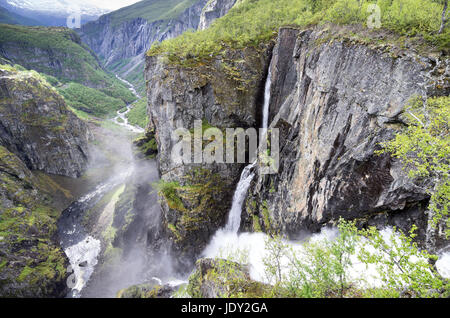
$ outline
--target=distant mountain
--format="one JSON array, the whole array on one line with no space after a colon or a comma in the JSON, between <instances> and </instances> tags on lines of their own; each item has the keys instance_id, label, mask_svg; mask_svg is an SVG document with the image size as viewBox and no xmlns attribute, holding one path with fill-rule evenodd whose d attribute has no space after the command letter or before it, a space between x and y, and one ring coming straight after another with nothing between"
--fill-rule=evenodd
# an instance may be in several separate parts
<instances>
[{"instance_id":1,"label":"distant mountain","mask_svg":"<svg viewBox=\"0 0 450 318\"><path fill-rule=\"evenodd\" d=\"M197 29L202 11L208 0L145 0L102 16L96 21L86 23L78 32L83 40L99 57L107 68L135 85L139 92L143 95L145 88L145 84L143 76L144 62L144 55L154 41L161 41L178 36L189 29Z\"/></svg>"},{"instance_id":2,"label":"distant mountain","mask_svg":"<svg viewBox=\"0 0 450 318\"><path fill-rule=\"evenodd\" d=\"M100 16L110 11L110 10L100 8L94 5L90 2L86 0L70 0L72 1L60 0L0 0L0 5L9 11L34 20L37 20L39 25L48 26L66 26L67 22L67 18L75 12L79 12L81 15L81 24L97 19Z\"/></svg>"},{"instance_id":3,"label":"distant mountain","mask_svg":"<svg viewBox=\"0 0 450 318\"><path fill-rule=\"evenodd\" d=\"M0 23L11 24L17 24L29 26L36 26L40 24L39 22L35 20L18 14L10 11L0 6Z\"/></svg>"},{"instance_id":4,"label":"distant mountain","mask_svg":"<svg viewBox=\"0 0 450 318\"><path fill-rule=\"evenodd\" d=\"M0 57L12 64L17 64L29 70L35 70L40 73L45 74L50 83L59 89L70 106L98 116L108 116L129 103L133 102L136 98L123 83L112 74L106 71L101 67L95 54L85 45L81 41L76 32L67 28L57 27L30 27L15 25L0 24Z\"/></svg>"}]
</instances>

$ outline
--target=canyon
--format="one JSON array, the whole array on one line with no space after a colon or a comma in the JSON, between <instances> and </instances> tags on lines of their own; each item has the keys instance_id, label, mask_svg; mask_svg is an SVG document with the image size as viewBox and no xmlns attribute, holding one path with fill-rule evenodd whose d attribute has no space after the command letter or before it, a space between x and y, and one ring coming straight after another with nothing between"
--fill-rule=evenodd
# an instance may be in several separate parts
<instances>
[{"instance_id":1,"label":"canyon","mask_svg":"<svg viewBox=\"0 0 450 318\"><path fill-rule=\"evenodd\" d=\"M364 231L374 226L394 245L398 237L393 228L407 234L416 229L414 241L418 249L439 255L432 265L443 278L448 280L449 248L445 217L433 227L432 195L429 180L411 178L401 159L381 150L411 123L406 108L416 97L423 101L450 96L448 49L431 49L413 41L400 45L404 37L381 30L369 30L358 24L327 23L300 25L284 22L266 38L257 38L242 46L238 39L210 44L210 37L186 53L176 37L193 40L220 27L226 17L239 17L256 6L254 1L224 0L178 1L171 7L167 2L157 16L152 2L146 0L100 17L75 31L57 30L78 52L73 58L60 48L45 49L34 42L0 41L1 58L0 79L1 98L0 107L0 217L13 220L0 230L0 277L0 296L157 298L164 297L231 297L235 296L258 297L269 295L276 284L265 276L264 266L271 240L278 239L291 250L304 252L311 242L338 242L342 233L341 223L344 219ZM266 163L260 159L243 163L176 161L173 156L177 129L193 132L200 121L202 133L214 127L223 132L228 128L263 128L258 142L279 131L279 165L277 173L265 174ZM147 123L138 127L128 117L143 101ZM354 275L372 275L376 270L362 270L352 253L349 267ZM107 106L96 110L96 100L77 98L88 93L101 96ZM379 280L368 277L369 285L357 288L378 288ZM51 215L44 224L35 221L47 212ZM27 220L16 227L10 225L22 217ZM199 142L203 146L215 138L205 138ZM73 62L83 62L82 72ZM84 94L70 94L74 87ZM52 258L44 257L50 248Z\"/></svg>"}]
</instances>

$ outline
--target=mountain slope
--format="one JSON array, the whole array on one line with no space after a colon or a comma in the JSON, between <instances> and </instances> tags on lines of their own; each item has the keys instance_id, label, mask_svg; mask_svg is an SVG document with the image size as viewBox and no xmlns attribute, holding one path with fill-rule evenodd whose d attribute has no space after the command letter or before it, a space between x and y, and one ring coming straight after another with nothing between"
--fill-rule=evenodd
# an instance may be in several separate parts
<instances>
[{"instance_id":1,"label":"mountain slope","mask_svg":"<svg viewBox=\"0 0 450 318\"><path fill-rule=\"evenodd\" d=\"M32 1L10 0L0 0L0 5L2 6L11 12L38 21L38 24L33 24L31 25L54 26L67 26L67 18L74 12L79 12L81 15L81 23L83 23L94 20L101 15L111 11L92 4L92 2L85 0L68 1L60 0L48 0Z\"/></svg>"},{"instance_id":2,"label":"mountain slope","mask_svg":"<svg viewBox=\"0 0 450 318\"><path fill-rule=\"evenodd\" d=\"M175 37L189 29L197 29L202 9L208 0L146 0L105 15L101 17L96 21L85 24L78 31L83 42L87 44L99 57L107 69L116 73L137 87L138 92L143 93L145 88L143 77L144 61L144 54L150 47L153 42Z\"/></svg>"},{"instance_id":3,"label":"mountain slope","mask_svg":"<svg viewBox=\"0 0 450 318\"><path fill-rule=\"evenodd\" d=\"M80 86L73 85L65 86L72 82L80 84L88 88L95 89L117 101L113 103L107 102L112 105L109 112L113 112L135 100L135 97L124 84L102 68L93 52L82 43L76 32L66 28L29 27L1 24L0 29L0 56L27 69L32 69L57 79L51 80L52 84L66 88L75 88ZM107 112L94 113L98 115L106 115ZM76 94L81 93L77 89ZM88 108L95 105L87 105ZM83 98L80 94L79 99Z\"/></svg>"},{"instance_id":4,"label":"mountain slope","mask_svg":"<svg viewBox=\"0 0 450 318\"><path fill-rule=\"evenodd\" d=\"M11 24L17 24L31 26L35 26L40 24L39 22L33 19L11 12L4 8L0 6L0 23Z\"/></svg>"},{"instance_id":5,"label":"mountain slope","mask_svg":"<svg viewBox=\"0 0 450 318\"><path fill-rule=\"evenodd\" d=\"M61 210L56 208L56 204L64 205L63 201L57 202L53 200L60 191L69 202L71 198L69 193L53 182L46 173L75 177L83 173L87 165L89 132L86 125L71 112L60 95L35 71L22 71L8 65L0 65L0 294L4 297L64 297L67 291L66 280L67 259L56 240L56 223Z\"/></svg>"}]
</instances>

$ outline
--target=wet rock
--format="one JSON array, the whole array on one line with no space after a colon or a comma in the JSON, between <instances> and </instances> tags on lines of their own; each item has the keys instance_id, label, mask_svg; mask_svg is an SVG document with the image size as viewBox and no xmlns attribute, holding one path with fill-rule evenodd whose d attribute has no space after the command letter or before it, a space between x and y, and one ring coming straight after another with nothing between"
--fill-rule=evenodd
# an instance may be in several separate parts
<instances>
[{"instance_id":1,"label":"wet rock","mask_svg":"<svg viewBox=\"0 0 450 318\"><path fill-rule=\"evenodd\" d=\"M150 127L154 132L158 147L157 159L162 181L159 191L162 210L162 221L168 236L174 244L173 250L180 255L177 259L186 259L188 264L204 248L218 228L225 225L227 214L230 208L234 190L245 164L197 163L186 163L180 164L173 160L172 151L176 143L172 138L174 131L181 127L194 132L194 121L200 121L202 131L208 127L216 127L225 131L225 128L241 128L258 127L259 123L263 84L270 55L271 43L260 47L226 51L223 55L194 68L172 65L157 56L147 56L146 78L148 89L148 112L150 120Z\"/></svg>"},{"instance_id":2,"label":"wet rock","mask_svg":"<svg viewBox=\"0 0 450 318\"><path fill-rule=\"evenodd\" d=\"M80 267L87 267L88 266L88 262L86 261L84 261L80 263L79 266Z\"/></svg>"}]
</instances>

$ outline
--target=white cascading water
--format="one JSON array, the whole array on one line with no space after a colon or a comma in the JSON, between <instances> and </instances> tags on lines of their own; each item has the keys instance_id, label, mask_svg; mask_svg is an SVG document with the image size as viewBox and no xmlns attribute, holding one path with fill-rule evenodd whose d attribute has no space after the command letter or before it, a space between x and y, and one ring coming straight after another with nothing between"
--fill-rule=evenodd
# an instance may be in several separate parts
<instances>
[{"instance_id":1,"label":"white cascading water","mask_svg":"<svg viewBox=\"0 0 450 318\"><path fill-rule=\"evenodd\" d=\"M271 86L272 82L271 78L272 76L271 67L269 67L268 75L266 80L265 87L264 99L263 112L263 117L262 126L264 134L265 134L269 124L269 113L270 107L269 109L270 104L271 94Z\"/></svg>"},{"instance_id":2,"label":"white cascading water","mask_svg":"<svg viewBox=\"0 0 450 318\"><path fill-rule=\"evenodd\" d=\"M266 279L264 260L268 254L266 243L269 238L265 233L238 233L240 225L243 205L251 182L255 176L254 169L256 162L245 168L236 189L233 199L232 207L229 213L227 225L222 229L218 230L208 245L202 253L201 257L210 258L222 258L240 262L245 262L249 265L250 275L252 279L267 283L272 283ZM374 287L382 286L382 282L375 267L363 264L358 260L356 250L351 260L352 264L348 274L350 279L361 285ZM268 127L269 113L271 78L270 67L269 72L265 87L265 91L262 128L265 129L261 135L263 138ZM323 228L321 232L316 234L311 234L309 238L309 242L318 242L322 240L330 241L335 239L339 233L337 229ZM440 274L446 278L450 277L450 252L446 252L441 254L439 259L436 265ZM303 246L303 241L284 241L288 248L302 254ZM381 233L389 243L393 233L391 228L384 228ZM285 255L282 259L283 272L288 270L289 259ZM365 244L365 249L375 249Z\"/></svg>"},{"instance_id":3,"label":"white cascading water","mask_svg":"<svg viewBox=\"0 0 450 318\"><path fill-rule=\"evenodd\" d=\"M237 233L239 229L241 220L241 216L243 204L247 195L248 190L250 186L251 182L255 176L255 174L253 170L256 165L256 160L255 162L245 167L237 186L233 199L232 206L230 210L227 223L225 227L225 231L230 232ZM261 136L265 136L265 130L268 128L269 114L271 79L271 67L269 67L269 70L265 85L262 128L264 129Z\"/></svg>"},{"instance_id":4,"label":"white cascading water","mask_svg":"<svg viewBox=\"0 0 450 318\"><path fill-rule=\"evenodd\" d=\"M233 198L232 206L229 213L228 221L225 227L226 232L230 232L237 233L239 229L241 220L241 215L243 204L245 200L249 187L255 175L253 171L255 164L255 163L245 167L238 184Z\"/></svg>"}]
</instances>

